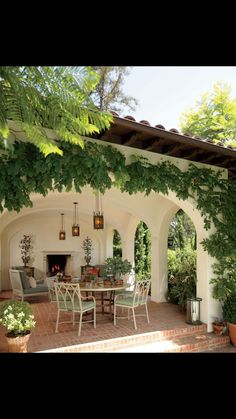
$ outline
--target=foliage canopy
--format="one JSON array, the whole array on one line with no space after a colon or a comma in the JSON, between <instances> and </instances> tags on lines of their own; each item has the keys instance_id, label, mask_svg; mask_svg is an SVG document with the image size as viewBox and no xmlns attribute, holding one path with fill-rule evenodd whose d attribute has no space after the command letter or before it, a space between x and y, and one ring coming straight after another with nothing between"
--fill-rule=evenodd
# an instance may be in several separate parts
<instances>
[{"instance_id":1,"label":"foliage canopy","mask_svg":"<svg viewBox=\"0 0 236 419\"><path fill-rule=\"evenodd\" d=\"M125 77L129 75L130 67L120 66L116 66L110 67L104 66L98 67L91 67L99 76L99 81L95 88L95 89L91 96L96 104L100 110L111 110L119 112L125 108L129 109L134 111L138 103L136 99L132 97L127 95L123 92L122 87Z\"/></svg>"},{"instance_id":2,"label":"foliage canopy","mask_svg":"<svg viewBox=\"0 0 236 419\"><path fill-rule=\"evenodd\" d=\"M181 118L181 128L182 132L195 136L199 136L205 139L210 139L216 143L221 142L227 145L231 145L236 148L236 99L232 99L230 95L231 91L230 86L221 82L219 82L214 85L213 92L208 92L202 95L201 99L195 107L182 113Z\"/></svg>"},{"instance_id":3,"label":"foliage canopy","mask_svg":"<svg viewBox=\"0 0 236 419\"><path fill-rule=\"evenodd\" d=\"M16 140L33 143L46 156L51 153L57 153L62 155L62 151L56 139L66 142L83 146L83 141L81 135L89 135L102 130L108 128L112 117L108 112L98 112L90 96L98 81L98 75L88 67L51 67L1 66L0 71L0 155L4 156L12 151ZM48 128L54 130L53 136Z\"/></svg>"}]
</instances>

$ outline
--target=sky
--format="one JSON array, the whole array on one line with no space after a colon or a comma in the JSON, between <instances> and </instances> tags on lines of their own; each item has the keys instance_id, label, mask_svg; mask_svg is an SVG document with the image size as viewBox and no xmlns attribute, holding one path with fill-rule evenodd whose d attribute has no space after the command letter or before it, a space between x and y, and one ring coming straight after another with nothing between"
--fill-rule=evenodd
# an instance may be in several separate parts
<instances>
[{"instance_id":1,"label":"sky","mask_svg":"<svg viewBox=\"0 0 236 419\"><path fill-rule=\"evenodd\" d=\"M189 108L194 106L204 93L208 91L213 91L213 86L217 81L222 81L230 85L232 89L232 97L236 98L236 66L154 66L146 67L142 66L136 67L131 68L130 75L126 77L123 87L125 94L133 96L138 100L139 104L136 111L129 111L124 114L120 114L120 116L132 115L138 122L143 119L149 121L152 126L161 124L168 130L172 128L180 129L180 116L182 112Z\"/></svg>"}]
</instances>

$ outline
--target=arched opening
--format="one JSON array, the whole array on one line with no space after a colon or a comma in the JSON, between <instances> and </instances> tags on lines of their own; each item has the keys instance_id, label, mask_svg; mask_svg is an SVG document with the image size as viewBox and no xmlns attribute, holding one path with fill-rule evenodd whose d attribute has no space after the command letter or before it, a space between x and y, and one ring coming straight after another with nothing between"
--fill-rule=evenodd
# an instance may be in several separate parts
<instances>
[{"instance_id":1,"label":"arched opening","mask_svg":"<svg viewBox=\"0 0 236 419\"><path fill-rule=\"evenodd\" d=\"M145 222L140 221L136 229L135 236L135 271L136 277L141 279L144 278L151 278L151 234L149 229Z\"/></svg>"},{"instance_id":2,"label":"arched opening","mask_svg":"<svg viewBox=\"0 0 236 419\"><path fill-rule=\"evenodd\" d=\"M122 257L122 243L120 233L119 234L118 230L114 229L113 236L113 257L117 257L116 256Z\"/></svg>"},{"instance_id":3,"label":"arched opening","mask_svg":"<svg viewBox=\"0 0 236 419\"><path fill-rule=\"evenodd\" d=\"M168 301L175 304L178 304L182 310L186 309L187 298L196 297L197 260L196 243L197 243L196 236L196 231L193 223L186 213L181 208L172 219L170 223L168 238Z\"/></svg>"}]
</instances>

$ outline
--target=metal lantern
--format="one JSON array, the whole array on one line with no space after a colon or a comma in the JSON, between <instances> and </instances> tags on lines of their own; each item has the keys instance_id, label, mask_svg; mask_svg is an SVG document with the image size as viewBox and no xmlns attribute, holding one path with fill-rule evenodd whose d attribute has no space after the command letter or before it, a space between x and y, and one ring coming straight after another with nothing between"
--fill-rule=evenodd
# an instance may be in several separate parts
<instances>
[{"instance_id":1,"label":"metal lantern","mask_svg":"<svg viewBox=\"0 0 236 419\"><path fill-rule=\"evenodd\" d=\"M94 211L93 216L93 226L95 230L105 229L104 228L104 219L102 209L102 203L101 196L99 191L97 191L96 196L96 211Z\"/></svg>"},{"instance_id":2,"label":"metal lantern","mask_svg":"<svg viewBox=\"0 0 236 419\"><path fill-rule=\"evenodd\" d=\"M66 233L64 227L64 213L61 213L61 228L59 232L59 239L61 240L65 240L66 238Z\"/></svg>"},{"instance_id":3,"label":"metal lantern","mask_svg":"<svg viewBox=\"0 0 236 419\"><path fill-rule=\"evenodd\" d=\"M74 204L73 220L72 231L72 236L80 236L80 228L78 222L77 224L78 208L77 209L78 202L74 202L73 204Z\"/></svg>"}]
</instances>

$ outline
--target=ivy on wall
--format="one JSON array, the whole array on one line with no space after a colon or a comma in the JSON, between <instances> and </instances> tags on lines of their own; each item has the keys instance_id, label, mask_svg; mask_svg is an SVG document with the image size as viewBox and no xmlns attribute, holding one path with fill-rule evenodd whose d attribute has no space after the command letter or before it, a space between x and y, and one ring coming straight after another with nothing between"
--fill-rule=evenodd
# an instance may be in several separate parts
<instances>
[{"instance_id":1,"label":"ivy on wall","mask_svg":"<svg viewBox=\"0 0 236 419\"><path fill-rule=\"evenodd\" d=\"M218 230L202 243L205 250L212 256L217 257L219 264L224 264L224 258L234 257L236 246L236 181L223 179L220 171L216 172L207 168L200 168L190 163L188 170L184 172L168 161L151 165L145 157L133 156L133 160L128 163L124 155L118 150L110 145L103 145L96 143L86 142L83 148L73 145L64 143L60 145L63 152L63 157L55 154L50 154L45 158L34 145L27 143L20 143L16 144L14 155L6 160L0 160L0 212L5 208L19 212L21 208L31 206L30 193L38 193L46 196L50 190L69 191L74 187L77 192L81 192L83 186L88 185L102 193L113 186L119 187L123 193L125 191L131 194L138 192L143 192L147 195L152 191L166 194L170 191L174 191L179 199L185 200L189 198L194 199L198 208L203 216L205 229L209 229L212 221ZM112 172L114 176L114 180L108 175Z\"/></svg>"}]
</instances>

